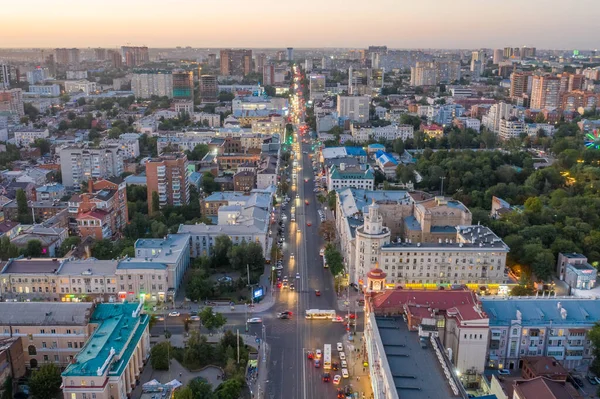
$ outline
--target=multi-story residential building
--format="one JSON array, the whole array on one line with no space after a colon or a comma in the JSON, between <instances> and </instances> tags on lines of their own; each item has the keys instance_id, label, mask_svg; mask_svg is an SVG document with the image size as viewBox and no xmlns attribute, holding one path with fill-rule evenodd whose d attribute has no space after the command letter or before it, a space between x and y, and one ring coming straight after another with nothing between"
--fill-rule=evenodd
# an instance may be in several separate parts
<instances>
[{"instance_id":1,"label":"multi-story residential building","mask_svg":"<svg viewBox=\"0 0 600 399\"><path fill-rule=\"evenodd\" d=\"M504 102L500 102L490 106L487 114L482 117L482 125L488 129L495 133L499 132L500 125L501 119L509 119L513 111L514 107L513 105Z\"/></svg>"},{"instance_id":2,"label":"multi-story residential building","mask_svg":"<svg viewBox=\"0 0 600 399\"><path fill-rule=\"evenodd\" d=\"M248 74L252 71L252 50L246 49L222 49L220 52L220 75L224 76L228 76L232 75L237 76L244 76Z\"/></svg>"},{"instance_id":3,"label":"multi-story residential building","mask_svg":"<svg viewBox=\"0 0 600 399\"><path fill-rule=\"evenodd\" d=\"M55 216L60 214L67 209L67 202L58 202L54 201L28 201L28 207L33 215L33 223L41 223ZM5 219L10 220L18 220L18 206L16 200L6 203L3 208ZM67 217L66 213L64 217Z\"/></svg>"},{"instance_id":4,"label":"multi-story residential building","mask_svg":"<svg viewBox=\"0 0 600 399\"><path fill-rule=\"evenodd\" d=\"M275 83L275 66L271 64L267 64L262 67L263 84L266 85L274 85Z\"/></svg>"},{"instance_id":5,"label":"multi-story residential building","mask_svg":"<svg viewBox=\"0 0 600 399\"><path fill-rule=\"evenodd\" d=\"M345 96L337 95L337 115L341 118L361 123L367 122L369 118L369 106L370 98L367 96Z\"/></svg>"},{"instance_id":6,"label":"multi-story residential building","mask_svg":"<svg viewBox=\"0 0 600 399\"><path fill-rule=\"evenodd\" d=\"M50 136L48 128L43 129L27 128L22 128L14 131L14 136L15 144L20 147L28 147L35 142L36 139L45 139Z\"/></svg>"},{"instance_id":7,"label":"multi-story residential building","mask_svg":"<svg viewBox=\"0 0 600 399\"><path fill-rule=\"evenodd\" d=\"M411 86L433 86L438 84L438 72L436 67L434 63L429 63L417 62L415 67L411 67L411 80L410 82Z\"/></svg>"},{"instance_id":8,"label":"multi-story residential building","mask_svg":"<svg viewBox=\"0 0 600 399\"><path fill-rule=\"evenodd\" d=\"M585 290L594 288L597 275L595 272L595 268L588 263L588 259L584 255L577 253L559 253L557 264L557 273L559 278L564 281L573 289L580 289Z\"/></svg>"},{"instance_id":9,"label":"multi-story residential building","mask_svg":"<svg viewBox=\"0 0 600 399\"><path fill-rule=\"evenodd\" d=\"M4 90L5 89L9 89L12 78L11 77L11 69L10 65L6 64L0 64L0 89Z\"/></svg>"},{"instance_id":10,"label":"multi-story residential building","mask_svg":"<svg viewBox=\"0 0 600 399\"><path fill-rule=\"evenodd\" d=\"M537 110L558 108L560 104L560 88L561 80L559 77L546 75L542 76L537 75L532 78L531 102L530 107Z\"/></svg>"},{"instance_id":11,"label":"multi-story residential building","mask_svg":"<svg viewBox=\"0 0 600 399\"><path fill-rule=\"evenodd\" d=\"M370 139L392 141L398 139L405 141L410 138L413 138L414 128L412 125L391 125L380 127L372 127L369 125L362 126L354 123L351 126L351 132L354 141L362 143L363 142L368 142Z\"/></svg>"},{"instance_id":12,"label":"multi-story residential building","mask_svg":"<svg viewBox=\"0 0 600 399\"><path fill-rule=\"evenodd\" d=\"M456 117L458 118L454 118L453 122L454 126L458 127L460 129L472 129L476 131L477 132L479 132L481 128L481 122L480 120L476 118L464 117Z\"/></svg>"},{"instance_id":13,"label":"multi-story residential building","mask_svg":"<svg viewBox=\"0 0 600 399\"><path fill-rule=\"evenodd\" d=\"M218 102L219 87L218 84L217 77L213 75L202 75L199 79L199 85L200 95L202 103L214 103Z\"/></svg>"},{"instance_id":14,"label":"multi-story residential building","mask_svg":"<svg viewBox=\"0 0 600 399\"><path fill-rule=\"evenodd\" d=\"M257 189L262 190L266 189L277 184L278 178L277 172L278 168L278 158L271 156L266 156L261 159L257 169L256 181L256 185Z\"/></svg>"},{"instance_id":15,"label":"multi-story residential building","mask_svg":"<svg viewBox=\"0 0 600 399\"><path fill-rule=\"evenodd\" d=\"M194 100L194 91L193 72L178 69L172 71L173 91L172 97L175 99Z\"/></svg>"},{"instance_id":16,"label":"multi-story residential building","mask_svg":"<svg viewBox=\"0 0 600 399\"><path fill-rule=\"evenodd\" d=\"M425 125L421 126L421 130L423 131L426 136L431 137L439 138L443 137L444 131L442 127L438 125L434 124L427 124L429 125Z\"/></svg>"},{"instance_id":17,"label":"multi-story residential building","mask_svg":"<svg viewBox=\"0 0 600 399\"><path fill-rule=\"evenodd\" d=\"M173 75L168 71L149 70L145 71L137 71L132 75L131 86L134 95L138 98L149 98L154 95L161 97L165 96L171 98L173 95Z\"/></svg>"},{"instance_id":18,"label":"multi-story residential building","mask_svg":"<svg viewBox=\"0 0 600 399\"><path fill-rule=\"evenodd\" d=\"M87 96L96 93L97 89L96 82L90 82L86 80L78 80L74 81L65 81L64 86L65 84L65 93L74 93L83 92Z\"/></svg>"},{"instance_id":19,"label":"multi-story residential building","mask_svg":"<svg viewBox=\"0 0 600 399\"><path fill-rule=\"evenodd\" d=\"M80 50L76 48L58 48L55 49L56 55L56 63L60 65L69 65L78 66L80 62Z\"/></svg>"},{"instance_id":20,"label":"multi-story residential building","mask_svg":"<svg viewBox=\"0 0 600 399\"><path fill-rule=\"evenodd\" d=\"M254 189L256 177L256 175L254 172L246 170L242 170L233 175L233 181L234 191L248 192Z\"/></svg>"},{"instance_id":21,"label":"multi-story residential building","mask_svg":"<svg viewBox=\"0 0 600 399\"><path fill-rule=\"evenodd\" d=\"M61 93L60 86L56 84L50 85L30 85L28 93L44 96L50 96L55 97L60 96Z\"/></svg>"},{"instance_id":22,"label":"multi-story residential building","mask_svg":"<svg viewBox=\"0 0 600 399\"><path fill-rule=\"evenodd\" d=\"M373 171L369 167L365 168L363 164L359 167L347 168L345 164L341 163L339 167L334 165L327 172L327 185L328 191L351 187L361 189L370 190L374 190L375 179Z\"/></svg>"},{"instance_id":23,"label":"multi-story residential building","mask_svg":"<svg viewBox=\"0 0 600 399\"><path fill-rule=\"evenodd\" d=\"M202 124L212 128L217 128L221 126L221 118L220 114L207 113L203 112L196 112L191 115L194 121Z\"/></svg>"},{"instance_id":24,"label":"multi-story residential building","mask_svg":"<svg viewBox=\"0 0 600 399\"><path fill-rule=\"evenodd\" d=\"M24 116L24 109L22 93L22 89L7 89L5 90L0 90L0 113L5 112L21 117Z\"/></svg>"},{"instance_id":25,"label":"multi-story residential building","mask_svg":"<svg viewBox=\"0 0 600 399\"><path fill-rule=\"evenodd\" d=\"M234 244L244 242L256 242L262 247L264 256L268 259L269 255L267 238L270 222L270 211L274 190L253 190L249 196L242 193L216 193L204 200L200 207L205 211L217 209L217 225L200 224L192 225L180 225L178 234L189 234L190 238L191 257L206 256L210 255L216 238L221 235L228 235Z\"/></svg>"},{"instance_id":26,"label":"multi-story residential building","mask_svg":"<svg viewBox=\"0 0 600 399\"><path fill-rule=\"evenodd\" d=\"M48 78L47 73L48 72L47 68L42 68L40 65L32 70L27 72L27 81L30 85L34 85L40 82L44 81Z\"/></svg>"},{"instance_id":27,"label":"multi-story residential building","mask_svg":"<svg viewBox=\"0 0 600 399\"><path fill-rule=\"evenodd\" d=\"M124 60L126 67L134 67L139 66L145 64L149 62L149 56L148 47L142 46L144 47L128 46L122 46L121 49L122 60Z\"/></svg>"},{"instance_id":28,"label":"multi-story residential building","mask_svg":"<svg viewBox=\"0 0 600 399\"><path fill-rule=\"evenodd\" d=\"M139 146L139 142L140 134L136 133L122 133L118 139L105 139L103 142L104 145L115 145L120 146L124 159L128 159L135 158L139 157L140 153Z\"/></svg>"},{"instance_id":29,"label":"multi-story residential building","mask_svg":"<svg viewBox=\"0 0 600 399\"><path fill-rule=\"evenodd\" d=\"M489 348L486 361L488 367L496 368L515 369L520 367L522 358L528 356L552 356L568 370L588 366L593 358L591 343L587 334L600 318L600 311L594 299L583 299L571 297L555 298L511 298L481 297L482 307L489 318L490 334Z\"/></svg>"},{"instance_id":30,"label":"multi-story residential building","mask_svg":"<svg viewBox=\"0 0 600 399\"><path fill-rule=\"evenodd\" d=\"M579 110L579 108L583 108L585 110L590 110L594 109L600 105L600 94L588 91L576 90L562 93L560 100L560 109L563 111L574 112Z\"/></svg>"},{"instance_id":31,"label":"multi-story residential building","mask_svg":"<svg viewBox=\"0 0 600 399\"><path fill-rule=\"evenodd\" d=\"M90 319L90 324L96 327L86 344L76 355L73 360L62 373L62 390L64 399L105 399L130 397L139 380L144 365L150 355L150 345L149 326L150 316L142 312L143 308L143 302L138 303L106 304L98 304Z\"/></svg>"},{"instance_id":32,"label":"multi-story residential building","mask_svg":"<svg viewBox=\"0 0 600 399\"><path fill-rule=\"evenodd\" d=\"M93 332L93 326L90 322L91 316L97 306L93 303L63 303L41 302L37 303L29 302L0 302L0 337L20 337L23 344L23 353L26 366L30 371L43 365L53 363L60 367L64 367L71 363Z\"/></svg>"},{"instance_id":33,"label":"multi-story residential building","mask_svg":"<svg viewBox=\"0 0 600 399\"><path fill-rule=\"evenodd\" d=\"M287 98L273 97L266 98L264 97L250 96L236 97L232 102L232 110L233 114L240 113L246 113L249 111L267 111L271 113L283 114L285 109L289 106Z\"/></svg>"},{"instance_id":34,"label":"multi-story residential building","mask_svg":"<svg viewBox=\"0 0 600 399\"><path fill-rule=\"evenodd\" d=\"M66 187L74 187L92 178L95 179L106 178L114 176L120 176L123 171L123 152L119 146L109 145L102 148L94 149L83 146L73 146L60 149L60 160L63 183Z\"/></svg>"},{"instance_id":35,"label":"multi-story residential building","mask_svg":"<svg viewBox=\"0 0 600 399\"><path fill-rule=\"evenodd\" d=\"M543 131L544 134L549 137L553 136L556 129L555 125L548 123L532 123L530 124L525 124L525 128L524 131L528 136L533 137L537 136L540 131Z\"/></svg>"},{"instance_id":36,"label":"multi-story residential building","mask_svg":"<svg viewBox=\"0 0 600 399\"><path fill-rule=\"evenodd\" d=\"M309 89L310 99L313 100L318 99L322 99L325 95L326 79L325 75L317 74L308 74L309 82Z\"/></svg>"},{"instance_id":37,"label":"multi-story residential building","mask_svg":"<svg viewBox=\"0 0 600 399\"><path fill-rule=\"evenodd\" d=\"M88 71L86 70L67 70L66 73L67 80L78 80L87 79L88 77Z\"/></svg>"},{"instance_id":38,"label":"multi-story residential building","mask_svg":"<svg viewBox=\"0 0 600 399\"><path fill-rule=\"evenodd\" d=\"M500 122L498 136L501 140L508 140L512 138L518 138L525 133L525 123L521 121L517 120L511 120L501 119Z\"/></svg>"},{"instance_id":39,"label":"multi-story residential building","mask_svg":"<svg viewBox=\"0 0 600 399\"><path fill-rule=\"evenodd\" d=\"M153 213L153 193L157 191L159 200L159 209L168 205L177 206L188 204L190 199L188 173L188 163L187 156L182 153L175 153L173 154L163 155L157 158L149 160L146 164L146 169L148 196L149 213Z\"/></svg>"}]
</instances>

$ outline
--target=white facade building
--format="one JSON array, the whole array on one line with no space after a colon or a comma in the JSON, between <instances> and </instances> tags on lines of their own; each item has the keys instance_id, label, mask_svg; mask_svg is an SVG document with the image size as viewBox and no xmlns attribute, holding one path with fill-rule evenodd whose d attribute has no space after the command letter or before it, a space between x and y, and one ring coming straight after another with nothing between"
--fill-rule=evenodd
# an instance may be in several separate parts
<instances>
[{"instance_id":1,"label":"white facade building","mask_svg":"<svg viewBox=\"0 0 600 399\"><path fill-rule=\"evenodd\" d=\"M503 119L501 119L500 122L498 135L501 140L508 140L512 138L519 138L521 134L525 133L525 123L521 121L514 121Z\"/></svg>"},{"instance_id":2,"label":"white facade building","mask_svg":"<svg viewBox=\"0 0 600 399\"><path fill-rule=\"evenodd\" d=\"M498 133L500 128L500 121L503 119L509 119L513 111L514 107L513 105L504 102L500 102L491 106L487 114L482 117L482 125L494 133Z\"/></svg>"},{"instance_id":3,"label":"white facade building","mask_svg":"<svg viewBox=\"0 0 600 399\"><path fill-rule=\"evenodd\" d=\"M86 96L92 94L93 94L97 91L97 87L95 82L90 82L86 80L79 80L75 81L65 81L65 93L72 93L83 92Z\"/></svg>"},{"instance_id":4,"label":"white facade building","mask_svg":"<svg viewBox=\"0 0 600 399\"><path fill-rule=\"evenodd\" d=\"M205 120L208 125L208 127L214 128L215 127L220 127L221 125L221 118L220 114L215 114L201 112L197 112L192 115L194 122L199 123L203 123Z\"/></svg>"},{"instance_id":5,"label":"white facade building","mask_svg":"<svg viewBox=\"0 0 600 399\"><path fill-rule=\"evenodd\" d=\"M172 74L168 73L136 73L132 75L131 86L132 90L137 98L149 98L153 95L161 97L165 96L172 99L173 93L173 81Z\"/></svg>"},{"instance_id":6,"label":"white facade building","mask_svg":"<svg viewBox=\"0 0 600 399\"><path fill-rule=\"evenodd\" d=\"M60 86L57 84L53 84L51 85L31 85L30 84L28 93L29 93L46 96L60 96L61 90L60 91Z\"/></svg>"},{"instance_id":7,"label":"white facade building","mask_svg":"<svg viewBox=\"0 0 600 399\"><path fill-rule=\"evenodd\" d=\"M20 147L29 146L34 143L36 139L47 139L50 135L48 129L40 129L24 128L15 131L14 134L15 145Z\"/></svg>"},{"instance_id":8,"label":"white facade building","mask_svg":"<svg viewBox=\"0 0 600 399\"><path fill-rule=\"evenodd\" d=\"M74 187L79 184L90 179L106 178L114 176L120 176L123 171L123 150L118 146L110 145L103 148L93 149L80 146L74 147L65 147L60 150L60 160L63 183L64 187Z\"/></svg>"},{"instance_id":9,"label":"white facade building","mask_svg":"<svg viewBox=\"0 0 600 399\"><path fill-rule=\"evenodd\" d=\"M362 127L351 124L351 132L354 140L358 142L366 142L370 139L392 141L398 139L400 139L404 141L414 136L414 127L411 125L391 125L380 127Z\"/></svg>"}]
</instances>

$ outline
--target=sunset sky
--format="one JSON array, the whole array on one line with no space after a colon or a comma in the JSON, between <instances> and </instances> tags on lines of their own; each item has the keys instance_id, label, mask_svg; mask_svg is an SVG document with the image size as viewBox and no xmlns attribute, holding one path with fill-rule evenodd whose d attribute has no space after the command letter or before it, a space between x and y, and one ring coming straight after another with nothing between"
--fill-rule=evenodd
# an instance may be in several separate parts
<instances>
[{"instance_id":1,"label":"sunset sky","mask_svg":"<svg viewBox=\"0 0 600 399\"><path fill-rule=\"evenodd\" d=\"M569 2L554 0L418 0L414 1L398 0L306 0L302 1L278 0L162 0L104 0L100 1L78 0L30 0L26 2L3 1L0 28L0 47L114 47L127 44L160 47L186 46L203 47L363 47L370 45L386 45L392 48L464 48L518 46L528 45L540 48L589 49L600 47L596 27L600 17L600 0L573 0Z\"/></svg>"}]
</instances>

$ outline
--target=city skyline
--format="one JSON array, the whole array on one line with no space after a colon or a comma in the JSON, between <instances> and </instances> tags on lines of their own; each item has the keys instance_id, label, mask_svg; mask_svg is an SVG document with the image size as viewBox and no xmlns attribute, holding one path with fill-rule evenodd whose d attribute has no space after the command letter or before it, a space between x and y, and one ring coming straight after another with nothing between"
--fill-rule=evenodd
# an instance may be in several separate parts
<instances>
[{"instance_id":1,"label":"city skyline","mask_svg":"<svg viewBox=\"0 0 600 399\"><path fill-rule=\"evenodd\" d=\"M106 0L100 9L91 10L86 4L73 2L66 7L57 7L55 3L33 0L26 9L12 2L4 6L5 15L9 15L0 28L4 48L57 47L116 47L130 43L157 48L178 46L200 48L241 47L264 47L273 48L290 46L300 48L365 47L371 44L385 44L391 48L501 48L505 46L529 46L547 49L594 49L598 45L588 30L600 13L600 5L592 0L579 0L578 9L587 10L575 20L565 20L563 10L557 1L531 0L527 2L505 1L501 9L493 5L485 6L474 0L457 0L451 9L445 8L441 13L437 0L427 0L406 5L393 0L383 0L374 8L361 9L358 0L319 2L315 0L281 5L271 0L263 0L259 6L238 0L230 0L226 9L215 3L193 3L187 0L173 1L166 10L162 3L133 0L124 4L115 0ZM340 10L360 10L355 12L340 13Z\"/></svg>"}]
</instances>

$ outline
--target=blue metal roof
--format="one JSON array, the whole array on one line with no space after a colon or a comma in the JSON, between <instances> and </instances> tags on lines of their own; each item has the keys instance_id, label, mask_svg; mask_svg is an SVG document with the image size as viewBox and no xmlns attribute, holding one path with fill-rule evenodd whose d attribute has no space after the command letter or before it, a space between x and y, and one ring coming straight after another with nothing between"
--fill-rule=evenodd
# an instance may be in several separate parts
<instances>
[{"instance_id":1,"label":"blue metal roof","mask_svg":"<svg viewBox=\"0 0 600 399\"><path fill-rule=\"evenodd\" d=\"M362 147L345 147L346 151L347 154L353 156L365 156L367 155L365 151Z\"/></svg>"},{"instance_id":2,"label":"blue metal roof","mask_svg":"<svg viewBox=\"0 0 600 399\"><path fill-rule=\"evenodd\" d=\"M482 297L481 301L483 309L488 315L490 322L490 326L509 326L513 320L518 320L517 311L519 311L521 316L521 322L523 326L532 325L543 325L562 326L576 325L577 326L586 325L593 326L596 322L600 321L600 301L592 299L543 298L520 299L516 298L502 299L493 299ZM562 308L566 312L561 312Z\"/></svg>"},{"instance_id":3,"label":"blue metal roof","mask_svg":"<svg viewBox=\"0 0 600 399\"><path fill-rule=\"evenodd\" d=\"M131 261L125 260L118 263L117 269L148 269L163 270L167 268L167 264L155 262L135 261ZM136 258L131 258L134 259Z\"/></svg>"}]
</instances>

